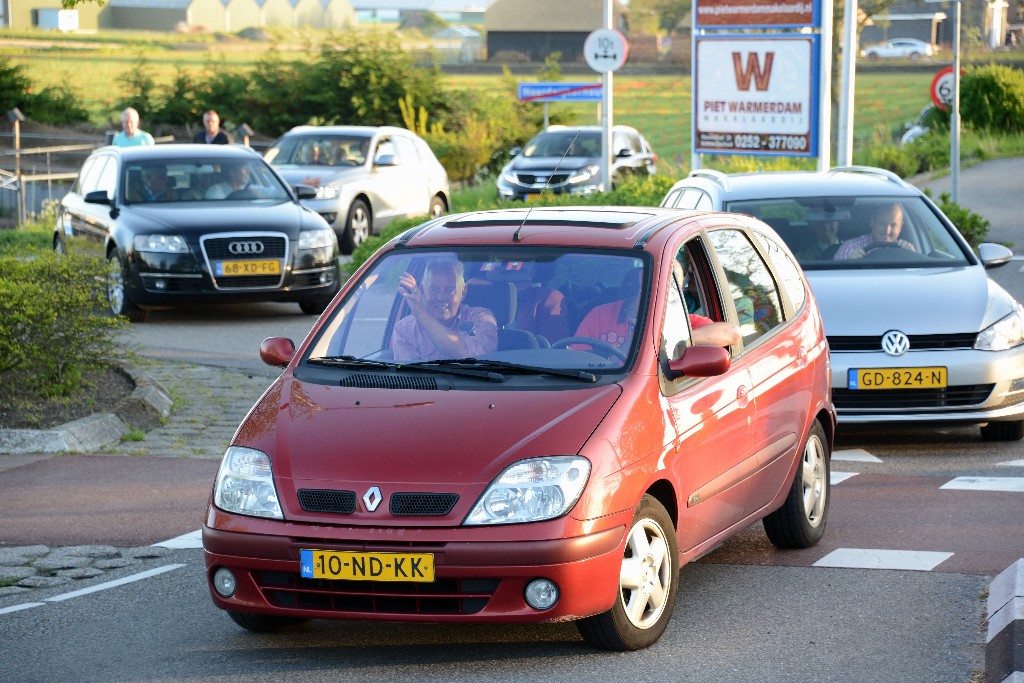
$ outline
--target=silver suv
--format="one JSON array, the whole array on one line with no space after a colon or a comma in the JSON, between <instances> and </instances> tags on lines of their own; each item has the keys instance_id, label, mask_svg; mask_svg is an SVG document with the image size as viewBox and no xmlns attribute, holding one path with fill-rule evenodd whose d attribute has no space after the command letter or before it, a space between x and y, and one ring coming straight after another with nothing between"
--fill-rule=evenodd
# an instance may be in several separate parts
<instances>
[{"instance_id":1,"label":"silver suv","mask_svg":"<svg viewBox=\"0 0 1024 683\"><path fill-rule=\"evenodd\" d=\"M1001 245L981 243L975 253L946 215L922 192L886 170L867 167L842 167L823 172L775 172L726 175L712 170L698 170L674 185L661 203L666 207L727 211L754 215L774 227L802 265L820 306L831 351L833 397L840 423L945 424L979 425L986 440L1018 440L1024 437L1024 308L984 271L1008 263L1013 253ZM749 314L756 319L758 308L756 291Z\"/></svg>"},{"instance_id":2,"label":"silver suv","mask_svg":"<svg viewBox=\"0 0 1024 683\"><path fill-rule=\"evenodd\" d=\"M436 217L450 210L450 191L447 173L424 140L407 129L394 127L333 126L300 126L293 129L277 140L265 155L265 159L292 185L307 185L316 188L316 197L302 203L323 216L336 232L341 252L349 253L370 235L377 233L394 219L426 215Z\"/></svg>"}]
</instances>

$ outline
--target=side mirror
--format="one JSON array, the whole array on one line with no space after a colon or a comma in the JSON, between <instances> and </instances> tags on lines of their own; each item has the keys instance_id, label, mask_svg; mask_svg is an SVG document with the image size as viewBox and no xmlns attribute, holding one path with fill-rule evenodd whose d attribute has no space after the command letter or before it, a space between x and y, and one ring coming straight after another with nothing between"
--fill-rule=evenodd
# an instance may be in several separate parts
<instances>
[{"instance_id":1,"label":"side mirror","mask_svg":"<svg viewBox=\"0 0 1024 683\"><path fill-rule=\"evenodd\" d=\"M633 156L633 151L627 148L622 148L617 152L616 156L619 158L627 158Z\"/></svg>"},{"instance_id":2,"label":"side mirror","mask_svg":"<svg viewBox=\"0 0 1024 683\"><path fill-rule=\"evenodd\" d=\"M292 188L299 200L308 199L315 199L317 195L316 188L308 185L297 185Z\"/></svg>"},{"instance_id":3,"label":"side mirror","mask_svg":"<svg viewBox=\"0 0 1024 683\"><path fill-rule=\"evenodd\" d=\"M722 375L731 367L731 357L728 349L722 347L697 345L687 347L680 358L669 360L668 365L668 378L673 380L682 376L695 377L706 377Z\"/></svg>"},{"instance_id":4,"label":"side mirror","mask_svg":"<svg viewBox=\"0 0 1024 683\"><path fill-rule=\"evenodd\" d=\"M522 148L518 146L515 146L509 150L509 156L513 157L517 156L522 152Z\"/></svg>"},{"instance_id":5,"label":"side mirror","mask_svg":"<svg viewBox=\"0 0 1024 683\"><path fill-rule=\"evenodd\" d=\"M272 337L264 340L261 345L260 350L260 358L264 363L273 367L286 367L294 357L295 351L294 343L290 339L282 337Z\"/></svg>"},{"instance_id":6,"label":"side mirror","mask_svg":"<svg viewBox=\"0 0 1024 683\"><path fill-rule=\"evenodd\" d=\"M1004 265L1012 259L1013 253L1010 249L1002 245L993 243L981 243L978 247L978 255L983 265L986 269L999 267Z\"/></svg>"},{"instance_id":7,"label":"side mirror","mask_svg":"<svg viewBox=\"0 0 1024 683\"><path fill-rule=\"evenodd\" d=\"M396 159L394 155L386 154L381 156L374 160L374 166L397 166L398 164Z\"/></svg>"},{"instance_id":8,"label":"side mirror","mask_svg":"<svg viewBox=\"0 0 1024 683\"><path fill-rule=\"evenodd\" d=\"M106 190L98 190L87 193L84 198L85 203L106 205L109 206L113 206L113 203Z\"/></svg>"}]
</instances>

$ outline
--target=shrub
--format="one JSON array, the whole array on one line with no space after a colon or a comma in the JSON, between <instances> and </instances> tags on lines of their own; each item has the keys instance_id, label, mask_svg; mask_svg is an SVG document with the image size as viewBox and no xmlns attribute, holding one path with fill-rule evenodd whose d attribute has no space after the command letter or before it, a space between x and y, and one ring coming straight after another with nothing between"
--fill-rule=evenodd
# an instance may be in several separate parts
<instances>
[{"instance_id":1,"label":"shrub","mask_svg":"<svg viewBox=\"0 0 1024 683\"><path fill-rule=\"evenodd\" d=\"M83 370L107 365L113 360L115 345L114 334L128 323L123 319L102 314L106 303L102 285L106 279L106 264L97 259L75 255L61 256L48 252L29 259L0 255L0 376L12 370L30 368L32 372L24 374L32 384L29 388L41 396L69 395L80 389Z\"/></svg>"},{"instance_id":2,"label":"shrub","mask_svg":"<svg viewBox=\"0 0 1024 683\"><path fill-rule=\"evenodd\" d=\"M964 124L979 130L987 130L1008 133L1017 133L1024 132L1024 72L1002 65L991 64L974 68L965 73L961 81L960 111Z\"/></svg>"},{"instance_id":3,"label":"shrub","mask_svg":"<svg viewBox=\"0 0 1024 683\"><path fill-rule=\"evenodd\" d=\"M944 214L949 218L972 247L977 247L986 237L990 222L982 216L956 203L951 201L951 195L947 192L942 192L937 203ZM931 196L930 192L926 190L925 195Z\"/></svg>"}]
</instances>

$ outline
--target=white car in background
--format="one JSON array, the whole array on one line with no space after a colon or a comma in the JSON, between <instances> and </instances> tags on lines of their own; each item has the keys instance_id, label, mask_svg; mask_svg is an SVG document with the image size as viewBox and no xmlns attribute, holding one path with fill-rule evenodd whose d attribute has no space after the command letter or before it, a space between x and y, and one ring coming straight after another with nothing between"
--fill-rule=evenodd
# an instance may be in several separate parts
<instances>
[{"instance_id":1,"label":"white car in background","mask_svg":"<svg viewBox=\"0 0 1024 683\"><path fill-rule=\"evenodd\" d=\"M916 62L923 57L931 57L935 53L933 45L921 40L910 38L899 38L875 45L869 46L862 50L862 56L872 60L881 59L909 59Z\"/></svg>"},{"instance_id":2,"label":"white car in background","mask_svg":"<svg viewBox=\"0 0 1024 683\"><path fill-rule=\"evenodd\" d=\"M337 126L301 126L292 129L276 141L264 157L290 184L313 186L317 193L315 198L304 200L303 204L322 216L335 230L342 253L350 253L370 235L375 234L395 219L427 215L436 217L450 210L450 192L448 175L425 141L411 131L399 127Z\"/></svg>"}]
</instances>

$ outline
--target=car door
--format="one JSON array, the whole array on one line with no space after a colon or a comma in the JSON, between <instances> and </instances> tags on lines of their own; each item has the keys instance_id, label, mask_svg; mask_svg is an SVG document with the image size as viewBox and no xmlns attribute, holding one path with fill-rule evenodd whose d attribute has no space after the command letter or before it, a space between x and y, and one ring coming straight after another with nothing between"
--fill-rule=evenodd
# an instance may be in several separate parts
<instances>
[{"instance_id":1,"label":"car door","mask_svg":"<svg viewBox=\"0 0 1024 683\"><path fill-rule=\"evenodd\" d=\"M71 191L62 201L62 210L61 223L67 248L71 251L105 257L104 250L113 220L110 205L87 203L84 198L92 191L105 191L111 200L117 201L117 159L111 154L100 154L92 157L83 164L82 170Z\"/></svg>"},{"instance_id":2,"label":"car door","mask_svg":"<svg viewBox=\"0 0 1024 683\"><path fill-rule=\"evenodd\" d=\"M802 428L807 422L806 388L812 384L803 371L814 340L800 335L801 328L790 321L780 280L774 269L774 261L786 257L781 247L775 244L776 259L766 258L766 244L738 226L723 226L708 231L709 242L729 284L732 305L743 334L742 360L750 375L749 397L754 409L751 437L754 459L748 468L751 476L746 513L750 514L767 505L787 482L792 463L802 438Z\"/></svg>"},{"instance_id":3,"label":"car door","mask_svg":"<svg viewBox=\"0 0 1024 683\"><path fill-rule=\"evenodd\" d=\"M427 213L429 202L425 180L419 172L418 158L412 141L399 135L392 135L380 139L374 153L372 172L372 184L375 190L375 200L372 208L374 215L374 225L379 228L397 218Z\"/></svg>"},{"instance_id":4,"label":"car door","mask_svg":"<svg viewBox=\"0 0 1024 683\"><path fill-rule=\"evenodd\" d=\"M751 443L755 407L749 392L751 382L749 372L737 349L730 349L733 355L731 368L723 375L703 378L681 377L673 380L661 373L662 396L675 431L673 449L677 456L670 467L679 495L679 522L677 526L681 551L685 552L735 524L744 517L747 506L749 471L755 453ZM696 237L676 249L672 258L683 267L666 268L670 273L662 287L665 296L661 354L664 365L691 345L690 312L719 321L728 320L728 308L717 283L718 278L704 237Z\"/></svg>"}]
</instances>

